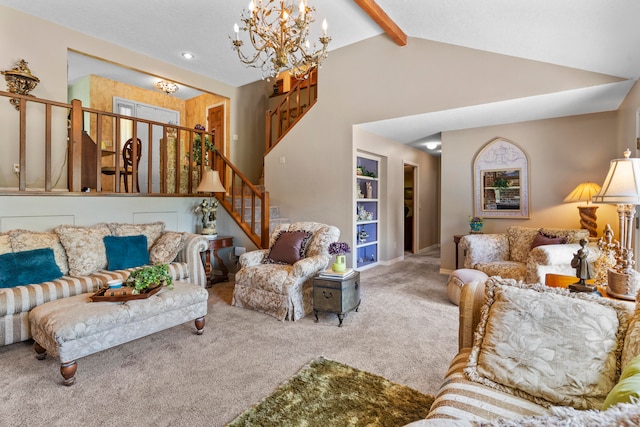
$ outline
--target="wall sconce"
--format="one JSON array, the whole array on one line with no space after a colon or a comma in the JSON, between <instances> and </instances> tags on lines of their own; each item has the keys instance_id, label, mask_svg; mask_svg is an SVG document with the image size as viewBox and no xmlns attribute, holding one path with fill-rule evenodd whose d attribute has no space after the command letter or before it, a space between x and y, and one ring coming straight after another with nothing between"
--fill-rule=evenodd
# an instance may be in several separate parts
<instances>
[{"instance_id":1,"label":"wall sconce","mask_svg":"<svg viewBox=\"0 0 640 427\"><path fill-rule=\"evenodd\" d=\"M162 80L156 83L157 88L164 92L168 95L170 95L176 92L179 88L177 84L164 80Z\"/></svg>"},{"instance_id":2,"label":"wall sconce","mask_svg":"<svg viewBox=\"0 0 640 427\"><path fill-rule=\"evenodd\" d=\"M23 58L16 63L14 68L10 70L0 71L5 77L7 84L8 92L16 94L34 96L29 94L38 84L39 80L36 76L32 75L27 63ZM10 102L18 111L20 108L20 99L11 97Z\"/></svg>"}]
</instances>

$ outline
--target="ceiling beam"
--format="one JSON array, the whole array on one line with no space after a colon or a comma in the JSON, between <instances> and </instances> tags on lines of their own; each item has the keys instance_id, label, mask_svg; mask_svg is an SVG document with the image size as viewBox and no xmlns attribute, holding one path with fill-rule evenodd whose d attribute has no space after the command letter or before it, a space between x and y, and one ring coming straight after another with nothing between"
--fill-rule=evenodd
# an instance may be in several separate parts
<instances>
[{"instance_id":1,"label":"ceiling beam","mask_svg":"<svg viewBox=\"0 0 640 427\"><path fill-rule=\"evenodd\" d=\"M386 34L390 36L393 41L400 46L405 46L407 43L407 36L399 27L384 11L374 0L353 0L364 11L384 30Z\"/></svg>"}]
</instances>

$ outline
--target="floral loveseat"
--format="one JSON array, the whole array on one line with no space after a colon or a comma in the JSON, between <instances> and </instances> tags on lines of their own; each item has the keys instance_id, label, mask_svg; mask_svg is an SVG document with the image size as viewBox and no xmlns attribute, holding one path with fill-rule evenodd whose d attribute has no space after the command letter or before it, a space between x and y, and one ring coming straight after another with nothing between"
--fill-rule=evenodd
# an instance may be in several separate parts
<instances>
[{"instance_id":1,"label":"floral loveseat","mask_svg":"<svg viewBox=\"0 0 640 427\"><path fill-rule=\"evenodd\" d=\"M634 401L640 394L640 311L633 303L569 292L565 289L550 288L540 284L526 285L514 280L492 277L483 282L473 282L463 286L460 304L459 351L454 358L426 419L412 423L406 427L473 426L594 426L640 426L640 403Z\"/></svg>"},{"instance_id":2,"label":"floral loveseat","mask_svg":"<svg viewBox=\"0 0 640 427\"><path fill-rule=\"evenodd\" d=\"M575 275L575 269L570 265L574 254L580 249L579 240L589 238L588 230L580 229L531 228L516 226L510 226L504 234L472 234L464 236L459 243L465 254L464 267L482 271L489 276L499 276L503 278L511 278L529 283L545 283L545 277L547 273ZM588 247L590 251L589 260L595 260L599 252L597 245L591 243Z\"/></svg>"},{"instance_id":3,"label":"floral loveseat","mask_svg":"<svg viewBox=\"0 0 640 427\"><path fill-rule=\"evenodd\" d=\"M205 287L206 277L200 254L208 248L208 242L204 236L181 232L165 231L165 224L161 222L144 224L102 223L86 227L80 226L62 225L49 232L38 232L26 230L12 230L0 234L0 309L0 346L31 339L28 312L35 307L50 301L96 291L110 280L117 279L125 280L133 268L116 269L108 268L108 259L104 241L104 236L136 237L145 236L149 263L167 263L173 280L187 281ZM118 254L120 258L134 255L125 250ZM37 282L31 283L28 278L39 278ZM48 277L48 271L56 272ZM13 286L21 281L21 285Z\"/></svg>"}]
</instances>

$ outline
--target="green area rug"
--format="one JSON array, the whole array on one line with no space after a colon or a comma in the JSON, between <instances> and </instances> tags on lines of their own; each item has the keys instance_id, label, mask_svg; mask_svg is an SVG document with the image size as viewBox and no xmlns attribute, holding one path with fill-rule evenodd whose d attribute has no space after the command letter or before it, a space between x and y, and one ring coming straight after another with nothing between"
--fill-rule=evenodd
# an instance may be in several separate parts
<instances>
[{"instance_id":1,"label":"green area rug","mask_svg":"<svg viewBox=\"0 0 640 427\"><path fill-rule=\"evenodd\" d=\"M232 427L249 426L276 426L280 427L291 426L319 427L334 426L382 426L387 427L402 426L410 422L425 418L434 399L433 396L423 394L406 386L391 382L384 378L343 364L320 357L304 367L293 377L276 389L274 393L243 413L228 425Z\"/></svg>"}]
</instances>

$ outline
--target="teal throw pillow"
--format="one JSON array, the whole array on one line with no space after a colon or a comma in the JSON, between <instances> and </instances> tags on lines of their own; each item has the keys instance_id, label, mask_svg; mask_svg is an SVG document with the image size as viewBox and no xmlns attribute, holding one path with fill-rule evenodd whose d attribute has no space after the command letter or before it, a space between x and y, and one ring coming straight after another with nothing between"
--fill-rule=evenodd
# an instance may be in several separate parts
<instances>
[{"instance_id":1,"label":"teal throw pillow","mask_svg":"<svg viewBox=\"0 0 640 427\"><path fill-rule=\"evenodd\" d=\"M137 235L133 236L106 236L103 238L107 257L107 269L112 271L143 266L149 263L149 253L147 247L147 237L143 235Z\"/></svg>"},{"instance_id":2,"label":"teal throw pillow","mask_svg":"<svg viewBox=\"0 0 640 427\"><path fill-rule=\"evenodd\" d=\"M55 260L54 254L52 248L42 248L33 250L14 252L0 255L0 288L8 288L30 284L34 284L51 281L59 278L63 276L61 271Z\"/></svg>"}]
</instances>

